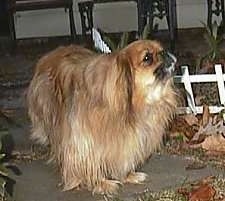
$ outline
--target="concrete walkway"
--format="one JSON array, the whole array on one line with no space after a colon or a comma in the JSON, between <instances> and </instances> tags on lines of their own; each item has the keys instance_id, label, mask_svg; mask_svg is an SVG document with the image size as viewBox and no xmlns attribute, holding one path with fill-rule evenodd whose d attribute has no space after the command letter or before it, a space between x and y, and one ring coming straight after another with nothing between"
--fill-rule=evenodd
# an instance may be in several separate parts
<instances>
[{"instance_id":1,"label":"concrete walkway","mask_svg":"<svg viewBox=\"0 0 225 201\"><path fill-rule=\"evenodd\" d=\"M16 181L14 188L13 196L16 201L92 201L103 200L103 196L94 196L89 192L85 191L80 191L76 190L67 192L62 192L58 185L60 182L60 176L56 169L50 165L47 165L45 161L39 160L38 161L28 162L23 162L19 163L17 167L19 168L22 174L17 176L13 174L12 178ZM194 161L182 157L167 155L163 155L155 154L143 168L144 171L149 174L150 180L149 182L143 185L124 185L121 189L121 191L118 196L120 199L129 200L134 200L139 194L147 189L154 191L163 190L161 189L170 188L181 187L185 182L197 180L206 177L206 176L223 174L223 172L215 169L209 166L202 169L196 170L185 170L185 166L186 167Z\"/></svg>"},{"instance_id":2,"label":"concrete walkway","mask_svg":"<svg viewBox=\"0 0 225 201\"><path fill-rule=\"evenodd\" d=\"M77 191L77 190L66 192L62 192L59 186L60 181L60 175L56 168L54 167L45 160L35 160L30 162L21 160L15 165L21 173L20 175L11 174L11 178L15 181L13 188L13 198L17 201L96 201L105 199L101 196L94 196L89 192L85 191ZM204 168L196 170L186 170L187 167L194 163L193 159L184 156L180 156L161 154L154 154L150 159L143 167L141 171L146 172L149 176L149 180L146 184L140 185L124 185L121 189L121 191L118 196L122 199L131 201L147 189L154 191L170 188L181 187L185 182L197 180L209 176L225 175L225 173L220 170L214 168L209 165ZM10 126L9 133L12 139L14 150L24 153L29 153L31 148L32 143L29 139L29 123L26 117L26 112L15 113L14 119L21 119L20 121L21 127Z\"/></svg>"}]
</instances>

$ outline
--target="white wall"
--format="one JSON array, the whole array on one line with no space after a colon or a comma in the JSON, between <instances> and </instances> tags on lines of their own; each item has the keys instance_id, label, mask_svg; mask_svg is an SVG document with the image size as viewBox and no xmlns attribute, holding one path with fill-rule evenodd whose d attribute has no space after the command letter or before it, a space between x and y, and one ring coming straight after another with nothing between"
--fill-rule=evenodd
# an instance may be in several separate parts
<instances>
[{"instance_id":1,"label":"white wall","mask_svg":"<svg viewBox=\"0 0 225 201\"><path fill-rule=\"evenodd\" d=\"M17 12L15 16L16 34L18 38L22 38L40 36L50 36L65 35L69 35L70 32L69 27L69 22L68 13L66 13L64 9L51 9L47 10L30 11L22 12ZM136 3L132 2L124 2L122 3L117 3L97 4L94 8L94 26L102 29L107 32L113 32L130 31L137 30L137 16ZM206 0L177 0L177 4L178 28L183 28L198 27L202 26L201 21L206 22L207 16L207 7ZM80 17L77 5L77 1L74 0L74 15L76 24L77 32L81 33ZM167 28L166 21L165 20L161 21L158 21L160 30Z\"/></svg>"}]
</instances>

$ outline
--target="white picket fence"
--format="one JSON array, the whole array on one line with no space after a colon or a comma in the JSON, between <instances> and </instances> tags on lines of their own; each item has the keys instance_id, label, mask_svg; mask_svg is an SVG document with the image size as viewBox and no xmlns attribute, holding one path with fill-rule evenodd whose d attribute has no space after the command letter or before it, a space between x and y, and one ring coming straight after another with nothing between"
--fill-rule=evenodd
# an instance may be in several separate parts
<instances>
[{"instance_id":1,"label":"white picket fence","mask_svg":"<svg viewBox=\"0 0 225 201\"><path fill-rule=\"evenodd\" d=\"M190 75L189 73L188 66L182 66L181 69L182 71L182 75L180 75L174 76L174 82L177 83L183 83L186 91L186 95L188 106L189 107L182 107L178 108L178 113L191 113L198 114L203 112L203 106L196 106L195 99L193 93L192 87L191 83L202 83L217 82L219 95L220 103L221 106L209 106L210 113L219 113L223 108L224 110L225 100L225 87L224 83L225 79L225 74L222 73L222 65L220 64L216 64L215 67L215 74L206 74Z\"/></svg>"}]
</instances>

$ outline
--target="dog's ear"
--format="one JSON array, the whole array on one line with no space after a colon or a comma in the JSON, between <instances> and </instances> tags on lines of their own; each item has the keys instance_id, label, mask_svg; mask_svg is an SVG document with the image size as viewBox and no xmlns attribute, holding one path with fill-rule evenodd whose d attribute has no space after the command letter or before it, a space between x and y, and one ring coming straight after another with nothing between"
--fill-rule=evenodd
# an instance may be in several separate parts
<instances>
[{"instance_id":1,"label":"dog's ear","mask_svg":"<svg viewBox=\"0 0 225 201\"><path fill-rule=\"evenodd\" d=\"M126 92L127 100L129 103L132 99L133 91L133 85L134 83L132 69L131 65L130 58L125 55L126 54L122 54L117 57L117 66L119 73L120 71L120 76L118 77L117 84L119 88L122 87L121 90L123 87L124 92Z\"/></svg>"},{"instance_id":2,"label":"dog's ear","mask_svg":"<svg viewBox=\"0 0 225 201\"><path fill-rule=\"evenodd\" d=\"M116 55L115 62L114 67L113 65L113 70L109 76L111 77L111 78L107 80L111 80L110 85L111 90L110 91L108 95L110 104L115 109L118 111L123 112L131 112L132 110L132 105L133 85L133 75L130 61L128 57L124 54L119 53L121 54Z\"/></svg>"}]
</instances>

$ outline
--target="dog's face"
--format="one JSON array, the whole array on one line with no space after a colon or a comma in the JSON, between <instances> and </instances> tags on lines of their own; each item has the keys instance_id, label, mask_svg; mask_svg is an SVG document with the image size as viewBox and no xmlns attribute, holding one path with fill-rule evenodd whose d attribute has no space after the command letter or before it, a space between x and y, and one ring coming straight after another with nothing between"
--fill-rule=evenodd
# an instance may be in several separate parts
<instances>
[{"instance_id":1,"label":"dog's face","mask_svg":"<svg viewBox=\"0 0 225 201\"><path fill-rule=\"evenodd\" d=\"M142 81L146 82L146 85L152 84L155 81L160 81L164 82L169 78L170 78L174 70L174 66L176 62L176 58L170 53L164 50L163 49L162 47L158 42L154 41L148 41L142 40L144 41L137 41L133 43L123 50L125 52L126 56L129 60L131 66L134 70L137 75Z\"/></svg>"},{"instance_id":2,"label":"dog's face","mask_svg":"<svg viewBox=\"0 0 225 201\"><path fill-rule=\"evenodd\" d=\"M127 60L131 68L135 83L135 91L143 93L145 97L147 97L147 101L151 103L157 101L166 94L169 83L171 83L169 78L171 78L174 68L176 62L176 58L170 53L164 50L158 42L154 41L145 40L141 40L132 43L125 48L121 51Z\"/></svg>"}]
</instances>

